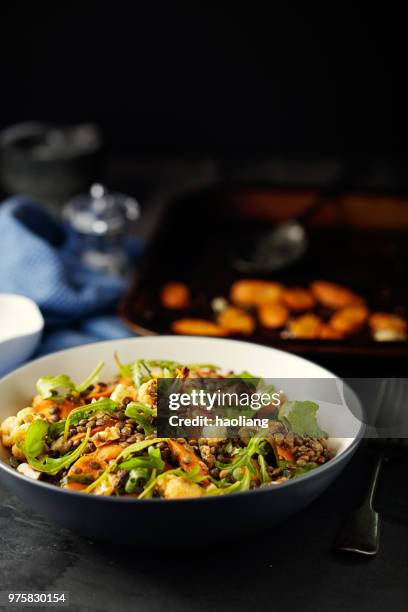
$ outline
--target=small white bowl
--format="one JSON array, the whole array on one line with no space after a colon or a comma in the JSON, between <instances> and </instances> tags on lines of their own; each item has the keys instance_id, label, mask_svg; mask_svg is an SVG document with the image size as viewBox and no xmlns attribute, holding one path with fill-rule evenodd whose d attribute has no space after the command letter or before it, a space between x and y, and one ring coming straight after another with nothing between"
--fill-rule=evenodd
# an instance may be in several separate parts
<instances>
[{"instance_id":1,"label":"small white bowl","mask_svg":"<svg viewBox=\"0 0 408 612\"><path fill-rule=\"evenodd\" d=\"M44 326L44 320L38 306L31 300L23 296L12 294L0 293L0 376L17 366L30 357L38 346Z\"/></svg>"}]
</instances>

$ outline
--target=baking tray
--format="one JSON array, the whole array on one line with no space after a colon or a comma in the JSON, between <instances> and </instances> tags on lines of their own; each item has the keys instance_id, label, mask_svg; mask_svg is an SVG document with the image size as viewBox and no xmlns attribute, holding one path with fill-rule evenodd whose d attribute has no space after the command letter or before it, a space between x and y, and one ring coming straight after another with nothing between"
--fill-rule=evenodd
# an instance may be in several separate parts
<instances>
[{"instance_id":1,"label":"baking tray","mask_svg":"<svg viewBox=\"0 0 408 612\"><path fill-rule=\"evenodd\" d=\"M232 281L249 276L236 271L233 262L233 254L253 234L272 226L276 222L299 215L314 203L318 194L317 188L273 187L266 185L236 186L215 187L179 197L170 203L142 261L138 266L131 286L120 306L120 315L127 326L138 334L169 334L172 320L184 317L214 318L209 304L214 297L227 295ZM256 276L295 286L307 286L312 280L325 279L347 286L364 296L371 310L389 311L408 316L408 201L407 197L375 193L347 193L325 204L309 224L309 248L304 258L292 266L274 274ZM300 354L333 368L343 375L366 375L407 375L408 342L375 342L366 332L343 340L315 340L281 339L279 332L265 330L258 326L253 335L245 339ZM190 308L182 312L166 310L161 305L159 296L163 283L180 280L189 286L194 297Z\"/></svg>"}]
</instances>

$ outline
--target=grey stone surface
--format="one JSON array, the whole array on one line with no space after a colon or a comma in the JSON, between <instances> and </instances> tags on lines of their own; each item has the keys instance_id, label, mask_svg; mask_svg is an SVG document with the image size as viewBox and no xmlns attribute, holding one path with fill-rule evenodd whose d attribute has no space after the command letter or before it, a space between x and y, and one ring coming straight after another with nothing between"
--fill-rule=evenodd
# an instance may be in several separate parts
<instances>
[{"instance_id":1,"label":"grey stone surface","mask_svg":"<svg viewBox=\"0 0 408 612\"><path fill-rule=\"evenodd\" d=\"M400 486L405 480L408 459L385 467L378 496L378 506L384 512L380 555L372 560L338 556L330 550L337 530L348 509L357 503L363 493L371 458L363 448L357 454L339 480L311 507L273 530L249 541L238 533L236 544L226 544L222 537L222 525L213 525L220 533L219 546L207 552L200 538L200 527L193 533L170 534L168 543L158 550L126 549L126 532L115 547L85 540L48 522L24 506L0 486L0 590L15 591L68 591L70 595L70 609L93 612L139 610L143 611L266 610L277 608L292 612L303 611L329 611L386 609L392 612L406 612L408 597L408 495L405 488Z\"/></svg>"}]
</instances>

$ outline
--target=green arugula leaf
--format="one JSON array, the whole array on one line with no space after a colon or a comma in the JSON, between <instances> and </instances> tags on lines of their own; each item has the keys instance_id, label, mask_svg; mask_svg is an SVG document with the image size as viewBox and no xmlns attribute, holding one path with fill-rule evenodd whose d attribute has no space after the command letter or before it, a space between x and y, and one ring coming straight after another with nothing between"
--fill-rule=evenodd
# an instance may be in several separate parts
<instances>
[{"instance_id":1,"label":"green arugula leaf","mask_svg":"<svg viewBox=\"0 0 408 612\"><path fill-rule=\"evenodd\" d=\"M253 375L248 372L248 371L245 370L240 373L230 375L229 378L248 379L259 380L259 377Z\"/></svg>"},{"instance_id":2,"label":"green arugula leaf","mask_svg":"<svg viewBox=\"0 0 408 612\"><path fill-rule=\"evenodd\" d=\"M320 438L327 438L328 434L319 427L316 416L319 406L315 402L309 401L297 401L287 402L279 409L278 418L283 423L292 431L300 436L304 436Z\"/></svg>"},{"instance_id":3,"label":"green arugula leaf","mask_svg":"<svg viewBox=\"0 0 408 612\"><path fill-rule=\"evenodd\" d=\"M114 357L116 364L117 364L120 376L124 378L128 378L132 379L133 373L131 364L123 364L120 359L117 353L115 351L114 356Z\"/></svg>"},{"instance_id":4,"label":"green arugula leaf","mask_svg":"<svg viewBox=\"0 0 408 612\"><path fill-rule=\"evenodd\" d=\"M140 415L136 415L132 417L136 422L137 424L143 428L145 436L146 435L151 435L155 433L155 429L151 423L144 417Z\"/></svg>"},{"instance_id":5,"label":"green arugula leaf","mask_svg":"<svg viewBox=\"0 0 408 612\"><path fill-rule=\"evenodd\" d=\"M186 366L190 369L206 369L213 370L217 371L220 370L220 367L214 364L208 363L191 363ZM179 367L182 367L181 363L180 365L179 363Z\"/></svg>"},{"instance_id":6,"label":"green arugula leaf","mask_svg":"<svg viewBox=\"0 0 408 612\"><path fill-rule=\"evenodd\" d=\"M118 403L108 398L100 398L100 399L87 405L78 407L70 412L65 421L61 421L55 424L61 427L60 423L64 423L64 434L65 440L68 436L69 428L71 424L76 425L83 419L99 412L115 412L118 408Z\"/></svg>"},{"instance_id":7,"label":"green arugula leaf","mask_svg":"<svg viewBox=\"0 0 408 612\"><path fill-rule=\"evenodd\" d=\"M31 424L26 433L23 448L23 452L27 456L37 457L43 453L45 448L45 439L48 431L49 425L47 421L40 419L35 419Z\"/></svg>"},{"instance_id":8,"label":"green arugula leaf","mask_svg":"<svg viewBox=\"0 0 408 612\"><path fill-rule=\"evenodd\" d=\"M199 483L207 477L199 473L199 467L195 466L190 472L186 472L181 468L177 468L170 470L164 472L153 478L153 472L151 478L146 484L145 488L139 496L139 499L143 499L151 496L154 489L161 480L167 476L172 475L178 476L183 478L192 482Z\"/></svg>"},{"instance_id":9,"label":"green arugula leaf","mask_svg":"<svg viewBox=\"0 0 408 612\"><path fill-rule=\"evenodd\" d=\"M129 470L127 471L139 468L156 469L162 471L165 464L161 457L160 449L149 446L148 449L148 457L135 457L127 460L123 462L118 465L118 469Z\"/></svg>"},{"instance_id":10,"label":"green arugula leaf","mask_svg":"<svg viewBox=\"0 0 408 612\"><path fill-rule=\"evenodd\" d=\"M154 414L153 410L149 407L143 404L135 402L130 402L127 407L125 411L125 415L130 418L133 418L144 430L145 435L151 435L154 433L155 429L149 420L149 417Z\"/></svg>"},{"instance_id":11,"label":"green arugula leaf","mask_svg":"<svg viewBox=\"0 0 408 612\"><path fill-rule=\"evenodd\" d=\"M48 436L54 440L61 436L64 432L66 421L65 419L52 423L49 425Z\"/></svg>"},{"instance_id":12,"label":"green arugula leaf","mask_svg":"<svg viewBox=\"0 0 408 612\"><path fill-rule=\"evenodd\" d=\"M250 471L248 467L244 467L241 474L239 479L235 482L226 486L220 486L216 489L212 489L206 492L207 496L221 495L234 493L240 491L245 491L250 489L251 480Z\"/></svg>"},{"instance_id":13,"label":"green arugula leaf","mask_svg":"<svg viewBox=\"0 0 408 612\"><path fill-rule=\"evenodd\" d=\"M47 376L42 377L37 381L36 386L37 391L42 398L45 399L51 398L53 396L53 392L59 389L63 389L68 392L75 390L75 385L70 377L63 374L61 374L53 377Z\"/></svg>"},{"instance_id":14,"label":"green arugula leaf","mask_svg":"<svg viewBox=\"0 0 408 612\"><path fill-rule=\"evenodd\" d=\"M145 360L140 359L135 361L132 368L133 376L133 381L134 385L138 388L144 382L152 378L152 374Z\"/></svg>"},{"instance_id":15,"label":"green arugula leaf","mask_svg":"<svg viewBox=\"0 0 408 612\"><path fill-rule=\"evenodd\" d=\"M47 399L54 397L55 393L58 389L63 390L67 393L75 391L74 392L80 393L92 384L98 378L99 374L105 364L101 361L92 373L80 384L76 385L69 376L62 374L53 377L47 376L42 377L37 381L36 386L37 391L43 399Z\"/></svg>"},{"instance_id":16,"label":"green arugula leaf","mask_svg":"<svg viewBox=\"0 0 408 612\"><path fill-rule=\"evenodd\" d=\"M288 471L290 478L293 478L301 476L318 467L320 465L314 462L310 462L302 466L293 466L295 465L284 460L280 460L278 463L279 467L283 469Z\"/></svg>"},{"instance_id":17,"label":"green arugula leaf","mask_svg":"<svg viewBox=\"0 0 408 612\"><path fill-rule=\"evenodd\" d=\"M95 489L102 481L106 479L109 474L117 469L120 462L129 457L133 454L141 451L159 442L166 441L166 438L155 438L153 439L145 440L132 444L124 449L116 458L106 469L97 480L96 480L84 491L88 493Z\"/></svg>"},{"instance_id":18,"label":"green arugula leaf","mask_svg":"<svg viewBox=\"0 0 408 612\"><path fill-rule=\"evenodd\" d=\"M192 468L188 473L181 468L177 468L174 472L174 474L183 478L186 480L196 483L200 483L203 481L208 479L208 475L202 473L198 465Z\"/></svg>"},{"instance_id":19,"label":"green arugula leaf","mask_svg":"<svg viewBox=\"0 0 408 612\"><path fill-rule=\"evenodd\" d=\"M154 411L148 406L142 403L138 402L130 402L127 406L125 411L125 415L130 418L134 418L136 416L140 416L141 412L145 416L150 416L154 415Z\"/></svg>"},{"instance_id":20,"label":"green arugula leaf","mask_svg":"<svg viewBox=\"0 0 408 612\"><path fill-rule=\"evenodd\" d=\"M80 393L84 391L98 379L100 373L104 366L104 362L102 361L98 363L98 364L92 373L80 384L75 386L76 392Z\"/></svg>"},{"instance_id":21,"label":"green arugula leaf","mask_svg":"<svg viewBox=\"0 0 408 612\"><path fill-rule=\"evenodd\" d=\"M233 471L237 468L246 467L253 473L254 467L251 460L254 454L262 454L264 452L264 446L266 439L263 437L253 436L249 441L247 446L241 449L234 457L233 461L230 463L224 463L216 461L214 465L220 469L224 469L229 471Z\"/></svg>"},{"instance_id":22,"label":"green arugula leaf","mask_svg":"<svg viewBox=\"0 0 408 612\"><path fill-rule=\"evenodd\" d=\"M148 480L149 476L149 469L141 467L138 467L130 470L129 476L126 482L125 489L126 493L133 493L141 480Z\"/></svg>"},{"instance_id":23,"label":"green arugula leaf","mask_svg":"<svg viewBox=\"0 0 408 612\"><path fill-rule=\"evenodd\" d=\"M149 360L147 362L150 367L155 368L167 369L168 370L173 371L176 369L181 366L181 364L175 361L169 360Z\"/></svg>"},{"instance_id":24,"label":"green arugula leaf","mask_svg":"<svg viewBox=\"0 0 408 612\"><path fill-rule=\"evenodd\" d=\"M267 471L266 465L266 461L263 455L259 455L258 457L258 461L260 469L261 483L266 483L271 482L271 479Z\"/></svg>"},{"instance_id":25,"label":"green arugula leaf","mask_svg":"<svg viewBox=\"0 0 408 612\"><path fill-rule=\"evenodd\" d=\"M26 433L24 444L22 449L27 461L31 467L38 471L46 473L50 475L57 475L61 470L70 466L76 459L80 457L88 442L90 434L89 428L82 443L71 453L66 454L59 458L53 458L43 454L45 449L45 442L49 426L47 422L40 419L35 419L31 424Z\"/></svg>"}]
</instances>

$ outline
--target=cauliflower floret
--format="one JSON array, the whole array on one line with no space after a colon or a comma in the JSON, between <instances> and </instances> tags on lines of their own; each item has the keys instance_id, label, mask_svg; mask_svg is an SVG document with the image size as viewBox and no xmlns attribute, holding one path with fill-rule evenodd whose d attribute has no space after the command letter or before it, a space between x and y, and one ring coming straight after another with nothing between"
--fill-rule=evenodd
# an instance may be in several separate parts
<instances>
[{"instance_id":1,"label":"cauliflower floret","mask_svg":"<svg viewBox=\"0 0 408 612\"><path fill-rule=\"evenodd\" d=\"M119 427L117 425L105 428L103 431L98 432L93 435L91 439L94 444L97 448L111 441L119 439L121 435Z\"/></svg>"},{"instance_id":2,"label":"cauliflower floret","mask_svg":"<svg viewBox=\"0 0 408 612\"><path fill-rule=\"evenodd\" d=\"M12 454L16 459L20 461L24 461L25 457L25 456L21 449L19 445L15 444L14 444L11 449Z\"/></svg>"},{"instance_id":3,"label":"cauliflower floret","mask_svg":"<svg viewBox=\"0 0 408 612\"><path fill-rule=\"evenodd\" d=\"M27 431L30 426L30 423L24 423L14 429L11 436L12 440L12 453L15 458L19 460L25 460L25 455L20 449L24 443L25 437Z\"/></svg>"},{"instance_id":4,"label":"cauliflower floret","mask_svg":"<svg viewBox=\"0 0 408 612\"><path fill-rule=\"evenodd\" d=\"M107 478L103 480L94 488L93 493L95 495L106 496L110 496L114 492L116 481L116 474L109 474Z\"/></svg>"},{"instance_id":5,"label":"cauliflower floret","mask_svg":"<svg viewBox=\"0 0 408 612\"><path fill-rule=\"evenodd\" d=\"M21 410L17 413L17 418L19 422L19 424L24 423L30 423L34 420L35 416L36 416L31 407L28 407Z\"/></svg>"},{"instance_id":6,"label":"cauliflower floret","mask_svg":"<svg viewBox=\"0 0 408 612\"><path fill-rule=\"evenodd\" d=\"M204 491L198 484L173 475L169 475L160 479L159 489L161 494L166 498L171 499L188 498L199 497L203 495Z\"/></svg>"},{"instance_id":7,"label":"cauliflower floret","mask_svg":"<svg viewBox=\"0 0 408 612\"><path fill-rule=\"evenodd\" d=\"M25 433L34 418L34 414L31 408L26 408L19 411L16 416L12 416L5 419L0 427L0 433L3 445L7 447L10 447L19 442L24 442Z\"/></svg>"},{"instance_id":8,"label":"cauliflower floret","mask_svg":"<svg viewBox=\"0 0 408 612\"><path fill-rule=\"evenodd\" d=\"M40 478L41 474L42 473L38 471L33 469L29 464L25 463L22 463L17 467L17 471L28 477L32 479L37 480Z\"/></svg>"},{"instance_id":9,"label":"cauliflower floret","mask_svg":"<svg viewBox=\"0 0 408 612\"><path fill-rule=\"evenodd\" d=\"M120 382L115 388L110 397L114 401L120 403L126 397L131 397L135 401L136 395L136 390L134 387L125 385Z\"/></svg>"},{"instance_id":10,"label":"cauliflower floret","mask_svg":"<svg viewBox=\"0 0 408 612\"><path fill-rule=\"evenodd\" d=\"M16 416L10 416L3 421L0 427L0 431L2 439L3 445L9 447L13 445L13 439L12 435L14 430L18 427L18 420Z\"/></svg>"},{"instance_id":11,"label":"cauliflower floret","mask_svg":"<svg viewBox=\"0 0 408 612\"><path fill-rule=\"evenodd\" d=\"M27 431L30 426L30 423L23 423L13 430L12 434L13 444L18 444L18 443L22 444L24 442L25 436Z\"/></svg>"},{"instance_id":12,"label":"cauliflower floret","mask_svg":"<svg viewBox=\"0 0 408 612\"><path fill-rule=\"evenodd\" d=\"M157 403L157 379L153 378L140 386L137 396L137 400L142 403L150 407L156 407Z\"/></svg>"}]
</instances>

